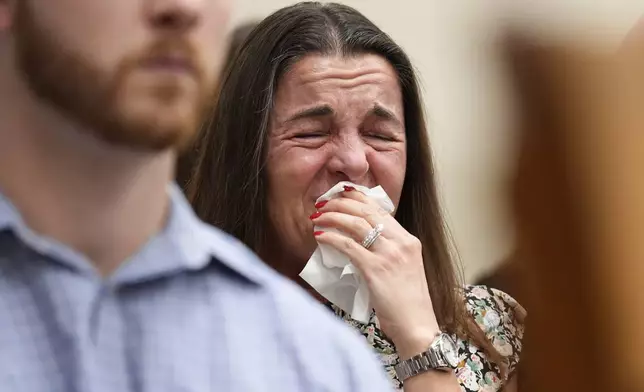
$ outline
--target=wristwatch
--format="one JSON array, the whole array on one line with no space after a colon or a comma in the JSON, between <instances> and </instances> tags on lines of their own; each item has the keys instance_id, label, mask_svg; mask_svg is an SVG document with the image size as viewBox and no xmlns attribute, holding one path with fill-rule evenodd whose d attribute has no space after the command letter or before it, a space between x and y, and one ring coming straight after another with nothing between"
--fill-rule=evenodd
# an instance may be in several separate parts
<instances>
[{"instance_id":1,"label":"wristwatch","mask_svg":"<svg viewBox=\"0 0 644 392\"><path fill-rule=\"evenodd\" d=\"M406 360L401 360L395 367L396 374L402 383L407 379L430 370L449 371L455 370L459 362L458 353L458 349L453 339L447 333L440 333L431 344L428 350L413 357Z\"/></svg>"}]
</instances>

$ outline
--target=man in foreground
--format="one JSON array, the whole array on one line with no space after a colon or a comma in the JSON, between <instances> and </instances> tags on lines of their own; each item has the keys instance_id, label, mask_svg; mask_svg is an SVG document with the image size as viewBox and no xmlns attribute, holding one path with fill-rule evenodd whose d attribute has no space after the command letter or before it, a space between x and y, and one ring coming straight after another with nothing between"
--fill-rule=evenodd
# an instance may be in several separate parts
<instances>
[{"instance_id":1,"label":"man in foreground","mask_svg":"<svg viewBox=\"0 0 644 392\"><path fill-rule=\"evenodd\" d=\"M236 241L197 220L176 187L170 185L177 151L189 144L207 108L225 48L223 39L230 12L230 0L0 0L0 257L0 383L3 392L197 391L385 391L388 387L382 370L359 340L298 289L273 273Z\"/></svg>"}]
</instances>

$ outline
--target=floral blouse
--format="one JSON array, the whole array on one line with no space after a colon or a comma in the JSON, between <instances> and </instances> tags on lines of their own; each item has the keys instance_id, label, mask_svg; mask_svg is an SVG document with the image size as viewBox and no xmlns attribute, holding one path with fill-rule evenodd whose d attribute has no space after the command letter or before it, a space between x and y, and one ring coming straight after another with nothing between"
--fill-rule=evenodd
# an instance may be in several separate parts
<instances>
[{"instance_id":1,"label":"floral blouse","mask_svg":"<svg viewBox=\"0 0 644 392\"><path fill-rule=\"evenodd\" d=\"M453 336L458 346L460 362L455 372L463 392L495 392L500 391L502 385L513 373L518 363L521 350L521 342L524 330L523 323L525 311L514 299L504 292L483 286L466 286L463 291L467 309L501 355L505 358L506 376L505 381L501 377L501 371L498 365L490 362L485 353L472 342L463 340ZM373 313L367 325L356 321L343 311L332 304L331 306L335 313L350 325L357 329L374 349L382 362L386 372L396 390L402 391L402 384L397 378L394 367L398 360L394 345L380 332L378 318Z\"/></svg>"}]
</instances>

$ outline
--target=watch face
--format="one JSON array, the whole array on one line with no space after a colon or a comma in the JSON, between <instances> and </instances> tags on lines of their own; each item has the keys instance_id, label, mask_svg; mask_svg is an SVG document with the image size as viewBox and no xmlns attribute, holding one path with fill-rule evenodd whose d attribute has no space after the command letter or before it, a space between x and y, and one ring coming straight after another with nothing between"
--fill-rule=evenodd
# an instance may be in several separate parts
<instances>
[{"instance_id":1,"label":"watch face","mask_svg":"<svg viewBox=\"0 0 644 392\"><path fill-rule=\"evenodd\" d=\"M448 363L450 367L455 368L457 367L459 362L458 353L458 349L453 339L447 334L443 334L441 338L441 350L445 359Z\"/></svg>"}]
</instances>

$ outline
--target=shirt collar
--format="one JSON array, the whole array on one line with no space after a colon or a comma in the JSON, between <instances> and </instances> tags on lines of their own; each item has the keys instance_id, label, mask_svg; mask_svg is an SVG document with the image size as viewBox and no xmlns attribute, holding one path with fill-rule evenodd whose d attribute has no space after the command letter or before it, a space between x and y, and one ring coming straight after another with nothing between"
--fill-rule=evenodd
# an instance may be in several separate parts
<instances>
[{"instance_id":1,"label":"shirt collar","mask_svg":"<svg viewBox=\"0 0 644 392\"><path fill-rule=\"evenodd\" d=\"M179 187L174 183L169 185L170 208L166 227L149 241L140 251L122 265L109 279L120 282L143 281L188 271L202 270L214 263L231 271L248 282L260 284L263 278L259 270L266 267L255 255L237 240L217 229L202 222L195 214ZM76 270L95 273L93 268L86 258L69 248L48 238L36 234L27 227L18 211L10 201L0 191L0 231L11 230L21 240L32 249Z\"/></svg>"}]
</instances>

